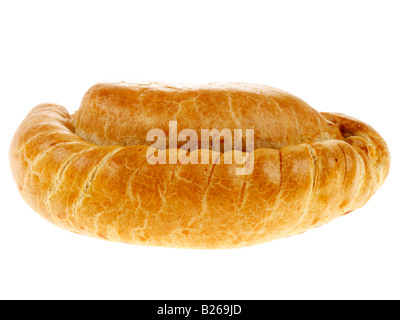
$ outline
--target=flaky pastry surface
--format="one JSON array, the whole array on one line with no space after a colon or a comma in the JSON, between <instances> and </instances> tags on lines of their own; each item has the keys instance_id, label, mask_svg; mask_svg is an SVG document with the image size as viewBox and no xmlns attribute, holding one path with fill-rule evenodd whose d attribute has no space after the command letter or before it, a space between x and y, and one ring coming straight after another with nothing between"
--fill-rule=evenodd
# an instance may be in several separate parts
<instances>
[{"instance_id":1,"label":"flaky pastry surface","mask_svg":"<svg viewBox=\"0 0 400 320\"><path fill-rule=\"evenodd\" d=\"M239 83L196 85L173 85L162 83L119 83L99 83L88 90L78 111L72 116L63 106L55 104L40 104L29 113L16 132L10 148L10 160L12 172L20 193L28 204L44 218L64 229L94 237L134 244L189 248L230 248L247 246L301 233L363 206L382 184L388 174L390 159L388 148L381 136L367 124L342 114L319 113L297 97L268 86ZM157 127L168 133L168 123L175 119L181 128L191 128L197 131L203 128L255 129L255 150L245 155L254 157L254 171L249 175L235 175L236 164L223 164L224 154L220 154L221 164L149 164L146 158L146 151L151 142L146 142L146 131ZM192 151L199 154L207 150Z\"/></svg>"}]
</instances>

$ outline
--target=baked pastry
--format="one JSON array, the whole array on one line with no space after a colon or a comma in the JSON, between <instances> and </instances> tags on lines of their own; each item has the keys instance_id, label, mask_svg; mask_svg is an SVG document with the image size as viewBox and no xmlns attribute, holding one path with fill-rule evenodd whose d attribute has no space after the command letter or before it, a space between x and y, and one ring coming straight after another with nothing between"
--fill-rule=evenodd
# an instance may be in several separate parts
<instances>
[{"instance_id":1,"label":"baked pastry","mask_svg":"<svg viewBox=\"0 0 400 320\"><path fill-rule=\"evenodd\" d=\"M88 90L78 111L73 116L61 105L47 103L37 106L29 113L16 132L10 148L10 160L12 173L21 194L27 203L44 218L64 229L89 236L132 244L190 248L229 248L247 246L301 233L363 206L382 184L388 174L390 157L387 145L378 133L367 124L342 114L320 113L295 96L269 86L243 83L231 83L196 85L173 85L162 83L118 83L98 83ZM183 154L196 157L204 155L213 159L207 164L183 164L179 160L153 164L149 161L148 150L155 141L146 141L147 133L156 127L170 135L168 123L175 120L179 128L189 128L199 133L201 129L254 129L254 150L235 149L224 153L200 147ZM253 161L252 173L238 175L236 169L243 169L244 163L225 164L223 160L229 155L239 155ZM153 153L168 160L181 145Z\"/></svg>"}]
</instances>

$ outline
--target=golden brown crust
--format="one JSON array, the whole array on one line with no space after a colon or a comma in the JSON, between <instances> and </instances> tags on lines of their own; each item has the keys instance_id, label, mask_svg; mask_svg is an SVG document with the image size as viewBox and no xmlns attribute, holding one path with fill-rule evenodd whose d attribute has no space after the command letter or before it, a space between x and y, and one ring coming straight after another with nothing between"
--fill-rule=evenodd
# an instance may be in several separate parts
<instances>
[{"instance_id":1,"label":"golden brown crust","mask_svg":"<svg viewBox=\"0 0 400 320\"><path fill-rule=\"evenodd\" d=\"M157 127L168 133L168 123L172 120L176 120L180 129L187 128L194 129L200 137L200 129L254 129L255 135L255 148L280 148L287 145L341 138L340 131L320 114L298 98L280 90L267 86L244 83L193 85L173 85L162 83L144 83L140 84L122 82L118 83L99 83L88 90L84 97L80 108L76 113L76 120L77 134L90 142L100 145L149 145L145 138L148 131Z\"/></svg>"},{"instance_id":2,"label":"golden brown crust","mask_svg":"<svg viewBox=\"0 0 400 320\"><path fill-rule=\"evenodd\" d=\"M270 87L245 84L216 84L197 87L175 87L164 84L103 84L95 86L89 90L74 118L61 105L43 104L32 109L17 131L10 147L10 159L13 176L23 197L31 207L49 221L67 230L100 238L127 243L190 248L228 248L246 246L300 233L317 226L364 205L382 184L388 174L390 158L386 144L376 131L364 123L344 115L317 112L296 97ZM254 172L249 175L235 175L236 164L150 164L146 160L147 145L143 144L146 131L155 128L166 129L169 120L177 120L181 128L232 128L255 129L256 149L246 156L254 157ZM198 150L191 153L196 154L206 151ZM227 154L221 154L221 163Z\"/></svg>"}]
</instances>

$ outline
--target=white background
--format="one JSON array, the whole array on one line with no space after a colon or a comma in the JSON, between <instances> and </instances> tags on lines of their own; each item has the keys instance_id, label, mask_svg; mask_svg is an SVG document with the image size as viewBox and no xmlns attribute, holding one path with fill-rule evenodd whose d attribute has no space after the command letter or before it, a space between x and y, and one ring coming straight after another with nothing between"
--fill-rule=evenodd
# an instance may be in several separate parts
<instances>
[{"instance_id":1,"label":"white background","mask_svg":"<svg viewBox=\"0 0 400 320\"><path fill-rule=\"evenodd\" d=\"M400 252L399 171L400 1L219 1L39 1L0 1L0 76L1 134L0 293L2 299L388 299L400 299ZM392 156L392 167L386 183L364 207L329 224L301 235L243 249L206 251L142 247L102 241L63 231L40 218L21 198L11 177L8 160L8 152L13 133L30 109L39 103L49 101L63 104L71 113L76 110L85 91L94 83L109 79L154 80L177 82L241 81L268 84L295 94L320 111L343 112L371 124L387 140Z\"/></svg>"}]
</instances>

